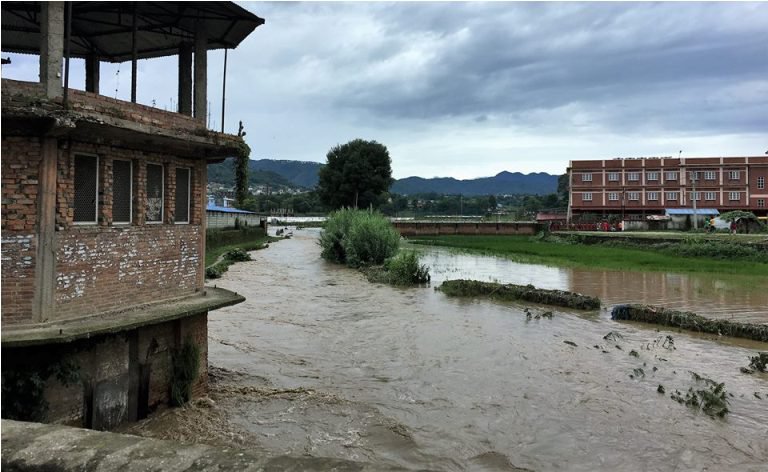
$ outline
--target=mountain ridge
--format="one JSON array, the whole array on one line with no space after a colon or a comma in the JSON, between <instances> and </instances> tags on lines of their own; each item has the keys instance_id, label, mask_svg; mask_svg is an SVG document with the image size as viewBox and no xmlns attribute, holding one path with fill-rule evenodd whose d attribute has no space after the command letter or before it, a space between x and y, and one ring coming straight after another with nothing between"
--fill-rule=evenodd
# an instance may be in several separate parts
<instances>
[{"instance_id":1,"label":"mountain ridge","mask_svg":"<svg viewBox=\"0 0 768 472\"><path fill-rule=\"evenodd\" d=\"M526 174L504 170L493 176L470 179L456 179L452 177L436 177L428 178L413 176L395 180L389 191L395 193L408 195L424 193L476 195L501 194L536 194L543 195L556 192L558 176L542 172L535 172ZM296 187L311 188L316 187L318 180L318 171L324 165L317 162L267 159L249 160L249 176L257 175L258 179L248 178L251 183L262 183L272 175L281 177L273 183L284 186L290 183ZM225 162L209 165L209 181L223 184L234 185L234 174L231 160L227 158Z\"/></svg>"}]
</instances>

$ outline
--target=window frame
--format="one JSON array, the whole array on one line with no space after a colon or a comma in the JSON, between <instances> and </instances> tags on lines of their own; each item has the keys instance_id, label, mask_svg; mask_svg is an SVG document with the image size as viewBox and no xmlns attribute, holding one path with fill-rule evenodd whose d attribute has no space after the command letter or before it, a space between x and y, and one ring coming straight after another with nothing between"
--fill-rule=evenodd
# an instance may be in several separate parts
<instances>
[{"instance_id":1,"label":"window frame","mask_svg":"<svg viewBox=\"0 0 768 472\"><path fill-rule=\"evenodd\" d=\"M757 199L757 208L765 208L765 199L759 198L761 199Z\"/></svg>"},{"instance_id":2,"label":"window frame","mask_svg":"<svg viewBox=\"0 0 768 472\"><path fill-rule=\"evenodd\" d=\"M149 170L150 165L151 166L161 167L161 194L160 198L161 202L160 215L160 220L148 220L145 209L145 224L155 225L165 223L165 217L164 213L165 209L165 186L166 188L165 179L165 165L161 163L157 164L148 162L146 165L146 179L148 182ZM147 208L149 196L148 189L145 189L145 206ZM146 188L146 181L145 186Z\"/></svg>"},{"instance_id":3,"label":"window frame","mask_svg":"<svg viewBox=\"0 0 768 472\"><path fill-rule=\"evenodd\" d=\"M640 199L640 192L634 191L630 192L627 192L627 199L630 201L639 201Z\"/></svg>"},{"instance_id":4,"label":"window frame","mask_svg":"<svg viewBox=\"0 0 768 472\"><path fill-rule=\"evenodd\" d=\"M581 181L584 182L592 182L593 180L593 176L591 172L589 173L582 173L581 176Z\"/></svg>"},{"instance_id":5,"label":"window frame","mask_svg":"<svg viewBox=\"0 0 768 472\"><path fill-rule=\"evenodd\" d=\"M617 192L609 192L608 195L608 200L611 201L619 201L619 193Z\"/></svg>"},{"instance_id":6,"label":"window frame","mask_svg":"<svg viewBox=\"0 0 768 472\"><path fill-rule=\"evenodd\" d=\"M765 177L761 176L759 177L757 177L757 182L756 180L757 188L757 189L761 189L759 190L765 189Z\"/></svg>"},{"instance_id":7,"label":"window frame","mask_svg":"<svg viewBox=\"0 0 768 472\"><path fill-rule=\"evenodd\" d=\"M100 181L101 175L100 168L101 160L98 154L83 152L75 152L73 158L73 175L72 179L73 185L73 224L80 226L89 226L98 225L99 221L99 201ZM95 182L96 186L95 191L95 204L94 221L75 221L75 208L74 208L76 197L75 197L77 190L74 185L75 181L76 166L75 161L79 157L88 157L96 159L96 171Z\"/></svg>"},{"instance_id":8,"label":"window frame","mask_svg":"<svg viewBox=\"0 0 768 472\"><path fill-rule=\"evenodd\" d=\"M735 191L730 191L729 194L729 201L741 201L741 192ZM733 198L735 196L738 198Z\"/></svg>"},{"instance_id":9,"label":"window frame","mask_svg":"<svg viewBox=\"0 0 768 472\"><path fill-rule=\"evenodd\" d=\"M636 181L640 181L640 172L627 172L627 180L635 182Z\"/></svg>"},{"instance_id":10,"label":"window frame","mask_svg":"<svg viewBox=\"0 0 768 472\"><path fill-rule=\"evenodd\" d=\"M174 204L174 224L190 224L191 222L192 201L191 198L192 176L192 168L188 167L175 167L176 188L177 192L176 194L178 197L178 170L186 170L187 174L187 217L186 221L178 221L176 211L176 201Z\"/></svg>"},{"instance_id":11,"label":"window frame","mask_svg":"<svg viewBox=\"0 0 768 472\"><path fill-rule=\"evenodd\" d=\"M690 191L689 194L689 200L694 201L701 201L701 191Z\"/></svg>"},{"instance_id":12,"label":"window frame","mask_svg":"<svg viewBox=\"0 0 768 472\"><path fill-rule=\"evenodd\" d=\"M739 180L742 178L740 177L741 171L739 170L730 170L728 171L729 175L729 180Z\"/></svg>"},{"instance_id":13,"label":"window frame","mask_svg":"<svg viewBox=\"0 0 768 472\"><path fill-rule=\"evenodd\" d=\"M655 191L651 191L647 193L647 200L650 201L658 201L659 199L659 192Z\"/></svg>"},{"instance_id":14,"label":"window frame","mask_svg":"<svg viewBox=\"0 0 768 472\"><path fill-rule=\"evenodd\" d=\"M132 159L112 159L112 184L113 194L112 192L113 202L112 206L113 210L113 219L112 221L113 225L118 225L123 226L132 224L134 217L134 206L133 202L134 194L134 164ZM130 166L129 185L129 221L118 221L114 219L114 163L115 161L128 162Z\"/></svg>"},{"instance_id":15,"label":"window frame","mask_svg":"<svg viewBox=\"0 0 768 472\"><path fill-rule=\"evenodd\" d=\"M717 198L717 192L710 191L706 191L704 196L704 200L707 201L715 201Z\"/></svg>"},{"instance_id":16,"label":"window frame","mask_svg":"<svg viewBox=\"0 0 768 472\"><path fill-rule=\"evenodd\" d=\"M659 179L659 172L657 171L648 171L646 175L646 180L649 181L658 181Z\"/></svg>"},{"instance_id":17,"label":"window frame","mask_svg":"<svg viewBox=\"0 0 768 472\"><path fill-rule=\"evenodd\" d=\"M582 200L583 202L588 201L593 201L593 193L591 192L586 192L582 193Z\"/></svg>"},{"instance_id":18,"label":"window frame","mask_svg":"<svg viewBox=\"0 0 768 472\"><path fill-rule=\"evenodd\" d=\"M666 171L665 174L665 180L678 180L678 172L676 171Z\"/></svg>"},{"instance_id":19,"label":"window frame","mask_svg":"<svg viewBox=\"0 0 768 472\"><path fill-rule=\"evenodd\" d=\"M620 179L620 173L618 172L608 172L608 181L611 182L618 182Z\"/></svg>"},{"instance_id":20,"label":"window frame","mask_svg":"<svg viewBox=\"0 0 768 472\"><path fill-rule=\"evenodd\" d=\"M669 192L664 192L666 193L665 198L668 201L678 201L679 199L678 192L676 191L667 191Z\"/></svg>"},{"instance_id":21,"label":"window frame","mask_svg":"<svg viewBox=\"0 0 768 472\"><path fill-rule=\"evenodd\" d=\"M716 171L707 170L709 171L704 171L704 179L702 180L716 180Z\"/></svg>"}]
</instances>

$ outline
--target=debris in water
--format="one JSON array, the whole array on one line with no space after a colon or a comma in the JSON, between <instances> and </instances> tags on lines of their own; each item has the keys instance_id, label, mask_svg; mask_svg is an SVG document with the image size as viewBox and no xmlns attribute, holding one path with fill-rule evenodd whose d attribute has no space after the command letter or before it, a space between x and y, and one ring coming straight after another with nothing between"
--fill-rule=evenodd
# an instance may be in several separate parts
<instances>
[{"instance_id":1,"label":"debris in water","mask_svg":"<svg viewBox=\"0 0 768 472\"><path fill-rule=\"evenodd\" d=\"M665 389L663 385L659 384L657 388L657 392L661 394L663 394L665 393Z\"/></svg>"},{"instance_id":2,"label":"debris in water","mask_svg":"<svg viewBox=\"0 0 768 472\"><path fill-rule=\"evenodd\" d=\"M759 393L760 392L754 392L754 396L758 399L762 399L762 398Z\"/></svg>"},{"instance_id":3,"label":"debris in water","mask_svg":"<svg viewBox=\"0 0 768 472\"><path fill-rule=\"evenodd\" d=\"M547 312L543 312L541 316L545 318L552 319L553 317L553 312L551 311L545 311Z\"/></svg>"},{"instance_id":4,"label":"debris in water","mask_svg":"<svg viewBox=\"0 0 768 472\"><path fill-rule=\"evenodd\" d=\"M615 346L616 348L620 350L624 350L620 347L622 346L616 345Z\"/></svg>"},{"instance_id":5,"label":"debris in water","mask_svg":"<svg viewBox=\"0 0 768 472\"><path fill-rule=\"evenodd\" d=\"M757 356L750 357L750 362L749 367L755 370L762 372L766 372L766 367L768 364L768 352L759 352Z\"/></svg>"},{"instance_id":6,"label":"debris in water","mask_svg":"<svg viewBox=\"0 0 768 472\"><path fill-rule=\"evenodd\" d=\"M652 370L654 371L652 372L656 372L658 369L655 365Z\"/></svg>"},{"instance_id":7,"label":"debris in water","mask_svg":"<svg viewBox=\"0 0 768 472\"><path fill-rule=\"evenodd\" d=\"M616 341L623 340L623 336L619 333L615 331L611 331L603 337L603 339L616 342Z\"/></svg>"},{"instance_id":8,"label":"debris in water","mask_svg":"<svg viewBox=\"0 0 768 472\"><path fill-rule=\"evenodd\" d=\"M572 346L577 347L577 344L571 341L567 340L563 341L564 343Z\"/></svg>"},{"instance_id":9,"label":"debris in water","mask_svg":"<svg viewBox=\"0 0 768 472\"><path fill-rule=\"evenodd\" d=\"M740 366L740 372L746 374L753 374L754 372L754 370L742 366L741 368Z\"/></svg>"},{"instance_id":10,"label":"debris in water","mask_svg":"<svg viewBox=\"0 0 768 472\"><path fill-rule=\"evenodd\" d=\"M633 378L636 377L638 378L645 377L645 373L643 369L641 368L636 368L634 369L633 370L633 375L631 375L629 376Z\"/></svg>"},{"instance_id":11,"label":"debris in water","mask_svg":"<svg viewBox=\"0 0 768 472\"><path fill-rule=\"evenodd\" d=\"M702 376L690 370L693 379L698 383L705 382L705 388L696 390L690 387L684 396L677 389L671 396L672 399L691 408L702 411L712 417L724 417L728 412L728 406L727 393L724 383L719 383L711 379Z\"/></svg>"},{"instance_id":12,"label":"debris in water","mask_svg":"<svg viewBox=\"0 0 768 472\"><path fill-rule=\"evenodd\" d=\"M634 349L629 352L629 355L634 357L639 358L639 353L635 350Z\"/></svg>"}]
</instances>

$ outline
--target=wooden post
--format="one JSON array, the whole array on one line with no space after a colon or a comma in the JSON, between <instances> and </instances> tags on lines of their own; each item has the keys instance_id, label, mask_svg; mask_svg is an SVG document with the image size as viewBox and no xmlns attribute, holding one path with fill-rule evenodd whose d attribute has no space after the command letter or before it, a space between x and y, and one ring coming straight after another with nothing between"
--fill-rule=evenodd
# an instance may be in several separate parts
<instances>
[{"instance_id":1,"label":"wooden post","mask_svg":"<svg viewBox=\"0 0 768 472\"><path fill-rule=\"evenodd\" d=\"M42 137L41 157L42 157L39 169L39 192L37 212L38 219L37 236L37 245L35 271L35 283L33 301L33 322L44 322L52 317L54 306L56 253L55 240L56 196L57 178L58 139L54 137Z\"/></svg>"}]
</instances>

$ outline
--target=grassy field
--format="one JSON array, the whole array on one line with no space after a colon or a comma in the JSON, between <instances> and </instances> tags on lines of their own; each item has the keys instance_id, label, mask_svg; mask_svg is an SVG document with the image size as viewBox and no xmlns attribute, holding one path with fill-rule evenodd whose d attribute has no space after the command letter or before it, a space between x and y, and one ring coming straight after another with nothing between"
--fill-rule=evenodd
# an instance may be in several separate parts
<instances>
[{"instance_id":1,"label":"grassy field","mask_svg":"<svg viewBox=\"0 0 768 472\"><path fill-rule=\"evenodd\" d=\"M598 268L616 270L710 273L728 274L760 277L768 283L768 264L752 261L745 258L724 260L707 257L684 257L653 249L642 249L631 247L619 247L596 244L573 244L541 240L535 237L523 236L426 236L409 238L409 242L415 244L430 245L454 248L475 253L505 257L520 262L560 266Z\"/></svg>"}]
</instances>

